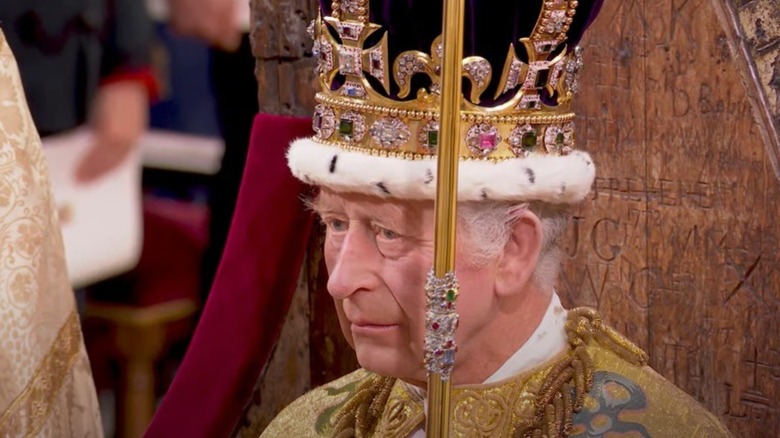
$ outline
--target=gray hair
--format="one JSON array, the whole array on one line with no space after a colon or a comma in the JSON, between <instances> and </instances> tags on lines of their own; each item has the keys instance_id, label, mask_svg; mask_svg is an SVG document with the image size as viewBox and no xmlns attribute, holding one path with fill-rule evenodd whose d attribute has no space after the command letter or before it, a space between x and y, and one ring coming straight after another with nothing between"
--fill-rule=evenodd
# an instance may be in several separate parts
<instances>
[{"instance_id":1,"label":"gray hair","mask_svg":"<svg viewBox=\"0 0 780 438\"><path fill-rule=\"evenodd\" d=\"M569 209L565 206L537 202L521 204L497 201L487 202L463 202L458 205L459 230L464 239L463 251L467 262L474 266L484 266L497 259L511 238L512 229L520 211L527 209L539 218L542 226L542 243L538 262L534 274L534 280L539 288L548 289L553 287L559 274L561 259L560 243L568 223Z\"/></svg>"}]
</instances>

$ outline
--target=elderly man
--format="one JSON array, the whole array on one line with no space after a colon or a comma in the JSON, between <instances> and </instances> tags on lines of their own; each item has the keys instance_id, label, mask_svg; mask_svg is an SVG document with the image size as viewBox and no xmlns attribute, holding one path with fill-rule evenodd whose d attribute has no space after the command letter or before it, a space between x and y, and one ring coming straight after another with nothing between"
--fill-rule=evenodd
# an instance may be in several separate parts
<instances>
[{"instance_id":1,"label":"elderly man","mask_svg":"<svg viewBox=\"0 0 780 438\"><path fill-rule=\"evenodd\" d=\"M427 410L425 355L453 358L451 434L455 436L517 437L602 436L710 437L730 436L726 429L694 400L650 369L644 352L603 323L597 312L587 309L564 310L553 288L560 265L560 243L571 206L586 197L596 172L588 154L575 150L570 102L578 87L577 74L582 62L577 43L601 6L599 0L508 2L467 2L463 73L468 84L461 107L460 170L456 279L445 279L453 293L435 304L446 307L456 302L459 324L433 317L426 293L434 250L434 198L438 136L437 94L440 90L440 4L435 2L339 1L321 5L322 19L315 20L311 31L320 57L318 71L322 87L314 119L315 137L294 141L287 156L293 175L321 189L311 204L327 227L324 253L329 275L328 284L344 334L363 368L300 398L277 417L262 436L348 436L423 437ZM435 344L441 333L453 329L458 346L448 341ZM431 352L425 343L438 345Z\"/></svg>"}]
</instances>

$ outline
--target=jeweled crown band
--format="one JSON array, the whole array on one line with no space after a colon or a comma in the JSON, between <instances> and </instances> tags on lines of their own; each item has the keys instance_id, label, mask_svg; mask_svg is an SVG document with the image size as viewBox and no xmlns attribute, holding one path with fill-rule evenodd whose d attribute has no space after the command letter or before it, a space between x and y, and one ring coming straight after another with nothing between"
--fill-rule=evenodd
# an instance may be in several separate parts
<instances>
[{"instance_id":1,"label":"jeweled crown band","mask_svg":"<svg viewBox=\"0 0 780 438\"><path fill-rule=\"evenodd\" d=\"M314 139L320 143L336 145L346 149L363 151L375 155L388 155L410 159L421 159L435 156L438 145L438 112L400 109L373 105L332 98L321 93L316 97L320 104L316 106L313 121ZM568 155L575 147L573 113L546 113L540 112L505 115L470 114L463 112L460 137L460 157L467 159L502 159L528 156L532 153L543 153L557 155Z\"/></svg>"},{"instance_id":2,"label":"jeweled crown band","mask_svg":"<svg viewBox=\"0 0 780 438\"><path fill-rule=\"evenodd\" d=\"M332 16L318 17L309 29L319 61L316 70L322 87L313 119L316 142L368 153L414 159L435 156L438 145L438 104L440 93L442 46L441 36L434 38L428 52L408 50L389 60L388 37L383 25L367 22L370 0L339 0L334 3ZM462 76L470 85L461 102L461 131L459 137L460 158L497 160L526 157L531 154L567 155L575 148L573 115L570 109L571 100L578 87L578 73L582 66L581 49L566 46L567 32L578 7L578 0L545 0L533 32L519 40L520 46L509 41L505 59L492 103L483 105L493 76L494 68L487 59L479 56L468 56L462 60ZM412 88L412 77L416 75L426 76L430 85Z\"/></svg>"},{"instance_id":3,"label":"jeweled crown band","mask_svg":"<svg viewBox=\"0 0 780 438\"><path fill-rule=\"evenodd\" d=\"M314 137L296 140L288 151L288 163L293 174L305 183L347 192L402 199L436 200L438 167L436 158L441 139L438 128L444 46L442 41L440 7L436 2L381 0L320 0L320 13L308 28L317 62L315 70L320 87L313 122ZM582 201L590 190L596 169L587 152L575 150L573 100L579 88L579 77L583 66L582 51L577 45L603 0L530 0L522 2L468 2L466 21L472 28L465 34L461 70L464 83L459 111L462 122L454 142L461 160L458 173L458 199L466 201L501 200L515 202L535 201L574 204Z\"/></svg>"}]
</instances>

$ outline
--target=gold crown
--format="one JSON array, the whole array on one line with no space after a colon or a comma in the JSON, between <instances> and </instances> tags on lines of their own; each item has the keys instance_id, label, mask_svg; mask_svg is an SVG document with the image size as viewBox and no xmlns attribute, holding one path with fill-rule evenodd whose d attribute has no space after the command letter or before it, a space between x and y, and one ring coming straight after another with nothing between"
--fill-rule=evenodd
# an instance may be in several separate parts
<instances>
[{"instance_id":1,"label":"gold crown","mask_svg":"<svg viewBox=\"0 0 780 438\"><path fill-rule=\"evenodd\" d=\"M397 99L390 98L391 79L386 32L373 47L364 47L368 37L381 29L380 25L369 22L368 0L333 0L331 16L317 18L308 29L314 41L313 51L318 58L317 72L322 90L317 94L313 125L315 141L376 155L415 159L434 157L438 143L438 108L442 50L441 35L432 41L430 52L404 51L392 63L392 79L398 88ZM502 102L493 106L480 106L480 98L491 83L493 69L486 58L471 55L462 60L462 75L470 83L470 91L461 101L460 155L462 159L502 159L527 156L532 153L566 155L574 149L574 114L569 110L572 97L578 88L578 73L582 66L581 49L569 50L565 43L570 24L578 6L577 0L545 0L534 28L529 37L518 39L527 54L527 63L518 58L515 45L510 44L494 99ZM417 74L427 75L431 82L430 87L418 89L415 98L409 99L412 77ZM373 88L369 76L381 85L382 93ZM548 98L542 99L542 90L546 90Z\"/></svg>"}]
</instances>

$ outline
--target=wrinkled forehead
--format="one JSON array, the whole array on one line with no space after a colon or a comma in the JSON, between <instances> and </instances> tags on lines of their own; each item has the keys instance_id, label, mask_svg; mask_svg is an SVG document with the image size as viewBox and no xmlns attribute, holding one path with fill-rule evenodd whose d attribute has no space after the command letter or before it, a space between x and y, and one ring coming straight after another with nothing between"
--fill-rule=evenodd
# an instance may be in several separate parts
<instances>
[{"instance_id":1,"label":"wrinkled forehead","mask_svg":"<svg viewBox=\"0 0 780 438\"><path fill-rule=\"evenodd\" d=\"M391 198L384 198L358 193L338 192L323 187L313 203L315 210L320 213L340 213L355 219L366 218L373 218L412 227L428 227L433 225L433 201L404 200Z\"/></svg>"}]
</instances>

